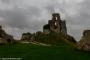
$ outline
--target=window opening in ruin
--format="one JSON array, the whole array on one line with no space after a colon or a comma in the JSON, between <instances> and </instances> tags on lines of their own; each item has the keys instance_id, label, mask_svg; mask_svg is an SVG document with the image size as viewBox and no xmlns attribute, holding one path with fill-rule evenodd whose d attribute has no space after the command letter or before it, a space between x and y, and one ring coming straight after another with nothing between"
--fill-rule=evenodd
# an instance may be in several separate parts
<instances>
[{"instance_id":1,"label":"window opening in ruin","mask_svg":"<svg viewBox=\"0 0 90 60\"><path fill-rule=\"evenodd\" d=\"M56 21L58 19L56 16Z\"/></svg>"},{"instance_id":2,"label":"window opening in ruin","mask_svg":"<svg viewBox=\"0 0 90 60\"><path fill-rule=\"evenodd\" d=\"M10 43L11 43L11 39L7 39L7 42Z\"/></svg>"},{"instance_id":3,"label":"window opening in ruin","mask_svg":"<svg viewBox=\"0 0 90 60\"><path fill-rule=\"evenodd\" d=\"M3 37L1 33L0 35L1 39Z\"/></svg>"},{"instance_id":4,"label":"window opening in ruin","mask_svg":"<svg viewBox=\"0 0 90 60\"><path fill-rule=\"evenodd\" d=\"M57 25L56 21L55 23L55 27Z\"/></svg>"},{"instance_id":5,"label":"window opening in ruin","mask_svg":"<svg viewBox=\"0 0 90 60\"><path fill-rule=\"evenodd\" d=\"M54 25L54 29L57 29L57 23L55 21Z\"/></svg>"}]
</instances>

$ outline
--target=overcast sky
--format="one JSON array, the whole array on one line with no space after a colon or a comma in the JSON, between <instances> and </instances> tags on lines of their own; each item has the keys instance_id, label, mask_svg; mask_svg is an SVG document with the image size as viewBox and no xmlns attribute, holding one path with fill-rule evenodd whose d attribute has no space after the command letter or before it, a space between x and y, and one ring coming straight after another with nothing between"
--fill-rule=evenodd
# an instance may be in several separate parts
<instances>
[{"instance_id":1,"label":"overcast sky","mask_svg":"<svg viewBox=\"0 0 90 60\"><path fill-rule=\"evenodd\" d=\"M68 34L69 34L73 36L77 39L78 42L81 37L83 30L88 29L90 29L90 25L89 27L90 23L90 0L0 0L0 25L2 25L4 30L8 33L14 36L14 38L19 39L21 38L21 33L26 32L35 32L40 30L41 31L42 31L42 27L45 23L46 25L49 19L50 21L51 17L51 14L55 12L60 13L62 19L66 20L67 24Z\"/></svg>"}]
</instances>

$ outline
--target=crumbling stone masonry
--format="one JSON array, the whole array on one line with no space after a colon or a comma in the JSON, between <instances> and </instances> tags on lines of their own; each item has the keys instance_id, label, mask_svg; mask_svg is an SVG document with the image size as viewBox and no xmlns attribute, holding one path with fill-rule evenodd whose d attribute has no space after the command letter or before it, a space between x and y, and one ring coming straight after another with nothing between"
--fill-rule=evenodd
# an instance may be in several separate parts
<instances>
[{"instance_id":1,"label":"crumbling stone masonry","mask_svg":"<svg viewBox=\"0 0 90 60\"><path fill-rule=\"evenodd\" d=\"M31 33L27 32L28 33L23 33L21 39L21 40L25 41L25 40L29 41L31 39L32 35Z\"/></svg>"},{"instance_id":2,"label":"crumbling stone masonry","mask_svg":"<svg viewBox=\"0 0 90 60\"><path fill-rule=\"evenodd\" d=\"M83 33L83 35L81 39L78 44L78 48L85 51L90 51L90 30L85 30Z\"/></svg>"},{"instance_id":3,"label":"crumbling stone masonry","mask_svg":"<svg viewBox=\"0 0 90 60\"><path fill-rule=\"evenodd\" d=\"M13 43L13 40L14 42L13 36L10 35L5 32L2 28L2 26L0 26L0 43Z\"/></svg>"},{"instance_id":4,"label":"crumbling stone masonry","mask_svg":"<svg viewBox=\"0 0 90 60\"><path fill-rule=\"evenodd\" d=\"M66 35L67 34L66 21L65 20L61 20L59 13L53 13L52 16L52 20L50 20L49 19L48 24L44 25L43 28L43 32L46 34L50 33L52 31L58 33L62 33Z\"/></svg>"}]
</instances>

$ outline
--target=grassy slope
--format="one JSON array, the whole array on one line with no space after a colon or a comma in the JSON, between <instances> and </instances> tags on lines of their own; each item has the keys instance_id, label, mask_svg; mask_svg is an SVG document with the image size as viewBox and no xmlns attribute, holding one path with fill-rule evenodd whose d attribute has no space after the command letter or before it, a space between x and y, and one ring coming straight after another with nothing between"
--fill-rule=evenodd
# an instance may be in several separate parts
<instances>
[{"instance_id":1,"label":"grassy slope","mask_svg":"<svg viewBox=\"0 0 90 60\"><path fill-rule=\"evenodd\" d=\"M71 46L67 45L65 45L65 44L58 47L49 47L36 45L28 44L16 44L12 45L4 45L0 46L0 57L7 57L5 58L10 57L15 57L13 58L18 57L20 57L24 60L90 60L90 52L84 52L76 50Z\"/></svg>"},{"instance_id":2,"label":"grassy slope","mask_svg":"<svg viewBox=\"0 0 90 60\"><path fill-rule=\"evenodd\" d=\"M62 34L53 33L53 32L49 34L40 34L36 35L34 40L38 42L45 43L46 44L50 44L54 46L60 46L64 44L67 45L72 45L73 46L77 44L73 42L68 40L67 39L66 37L62 36Z\"/></svg>"},{"instance_id":3,"label":"grassy slope","mask_svg":"<svg viewBox=\"0 0 90 60\"><path fill-rule=\"evenodd\" d=\"M35 41L36 41L47 44L56 45L62 45L62 43L66 43L65 44L67 43L65 42L60 34L52 33L48 34L40 34L35 36Z\"/></svg>"}]
</instances>

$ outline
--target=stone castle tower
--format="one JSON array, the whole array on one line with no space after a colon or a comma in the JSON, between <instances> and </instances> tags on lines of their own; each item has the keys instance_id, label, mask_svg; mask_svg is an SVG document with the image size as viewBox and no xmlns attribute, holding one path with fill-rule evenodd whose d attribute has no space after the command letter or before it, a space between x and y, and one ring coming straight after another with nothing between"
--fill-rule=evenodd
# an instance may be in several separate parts
<instances>
[{"instance_id":1,"label":"stone castle tower","mask_svg":"<svg viewBox=\"0 0 90 60\"><path fill-rule=\"evenodd\" d=\"M62 33L66 35L67 34L66 21L65 20L61 20L59 13L53 13L52 16L52 20L50 20L49 19L48 24L44 25L43 28L43 32L47 34L52 31L58 33Z\"/></svg>"}]
</instances>

